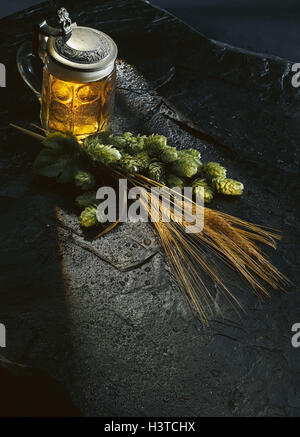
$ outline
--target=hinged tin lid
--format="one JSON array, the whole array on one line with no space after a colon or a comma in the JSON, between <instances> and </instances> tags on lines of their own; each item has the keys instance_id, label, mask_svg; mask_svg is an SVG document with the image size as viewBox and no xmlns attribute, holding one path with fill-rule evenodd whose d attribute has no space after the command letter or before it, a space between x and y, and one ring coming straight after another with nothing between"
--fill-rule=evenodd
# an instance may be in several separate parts
<instances>
[{"instance_id":1,"label":"hinged tin lid","mask_svg":"<svg viewBox=\"0 0 300 437\"><path fill-rule=\"evenodd\" d=\"M67 11L63 8L58 11L59 21L61 25L61 29L53 32L53 28L47 25L45 33L49 32L49 37L47 42L48 66L54 75L58 75L61 79L79 81L94 81L106 76L112 72L117 55L117 47L113 40L106 34L98 30L89 27L77 26L75 22L72 24Z\"/></svg>"},{"instance_id":2,"label":"hinged tin lid","mask_svg":"<svg viewBox=\"0 0 300 437\"><path fill-rule=\"evenodd\" d=\"M72 34L66 42L64 36L50 37L48 43L48 53L58 62L70 68L81 69L91 71L95 71L103 68L105 65L110 64L115 61L117 54L117 48L114 42L109 36L102 32L91 28L78 26L72 28Z\"/></svg>"}]
</instances>

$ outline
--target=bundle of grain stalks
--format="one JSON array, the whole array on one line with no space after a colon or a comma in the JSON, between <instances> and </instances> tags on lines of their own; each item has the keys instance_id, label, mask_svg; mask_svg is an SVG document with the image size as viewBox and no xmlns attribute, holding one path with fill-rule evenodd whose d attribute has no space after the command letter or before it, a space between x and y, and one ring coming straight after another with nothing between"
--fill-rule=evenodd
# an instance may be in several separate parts
<instances>
[{"instance_id":1,"label":"bundle of grain stalks","mask_svg":"<svg viewBox=\"0 0 300 437\"><path fill-rule=\"evenodd\" d=\"M205 283L203 278L208 275L231 300L240 306L238 301L227 287L220 271L211 258L209 262L206 253L211 253L240 274L251 286L258 297L269 296L268 286L277 289L282 287L287 280L264 256L256 243L258 241L276 249L276 240L280 237L262 227L206 207L204 207L204 226L202 232L186 233L186 227L190 226L191 218L185 217L181 222L175 221L172 213L169 222L163 220L153 221L163 247L178 283L188 300L193 310L206 322L211 315L215 304L215 298ZM162 188L161 184L140 175L127 178L134 185L143 186L150 194L153 187L158 186ZM185 202L191 201L193 214L197 211L202 215L202 208L186 197ZM159 205L161 217L165 216L164 205L160 200ZM145 205L149 215L156 214L149 206L149 201Z\"/></svg>"},{"instance_id":2,"label":"bundle of grain stalks","mask_svg":"<svg viewBox=\"0 0 300 437\"><path fill-rule=\"evenodd\" d=\"M282 288L287 279L266 259L256 242L276 248L276 240L280 237L262 226L256 225L213 209L196 204L192 198L184 199L189 204L192 217L195 213L204 214L204 225L202 231L191 233L186 232L191 221L185 215L180 222L175 215L175 194L174 183L185 185L191 182L191 178L201 179L200 185L206 189L207 199L211 200L212 194L218 191L224 194L241 195L243 187L240 182L226 178L226 170L217 163L201 164L199 152L192 149L180 152L166 144L165 136L140 136L134 137L128 133L118 136L106 133L88 138L80 145L72 135L66 134L39 135L21 128L22 131L42 141L45 147L37 158L34 167L38 175L55 178L60 183L72 183L83 192L76 199L76 204L81 208L80 221L83 226L88 227L98 224L96 214L98 206L95 191L91 191L101 176L103 184L104 169L109 169L109 174L114 180L127 179L129 187L143 187L149 197L154 187L159 188L162 195L156 206L149 202L149 198L140 198L150 219L159 214L160 219L152 220L173 272L181 289L187 297L192 309L205 323L211 315L216 300L206 283L207 275L229 299L239 305L238 300L228 288L217 266L219 262L224 263L245 279L260 299L269 295L268 286L275 289ZM163 198L171 193L172 205L169 222L162 219L166 214ZM116 220L97 236L101 237L120 222ZM218 263L213 261L212 256L217 257ZM193 185L199 186L199 181Z\"/></svg>"}]
</instances>

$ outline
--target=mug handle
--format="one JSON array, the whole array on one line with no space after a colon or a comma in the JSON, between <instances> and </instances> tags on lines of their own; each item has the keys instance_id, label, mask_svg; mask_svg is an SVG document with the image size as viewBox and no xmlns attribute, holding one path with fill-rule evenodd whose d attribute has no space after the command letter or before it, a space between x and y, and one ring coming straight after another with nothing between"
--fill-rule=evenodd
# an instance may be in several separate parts
<instances>
[{"instance_id":1,"label":"mug handle","mask_svg":"<svg viewBox=\"0 0 300 437\"><path fill-rule=\"evenodd\" d=\"M33 53L32 44L30 41L26 41L18 49L16 58L18 71L25 82L31 89L35 94L41 103L42 76L41 73L41 67L42 63L39 57Z\"/></svg>"}]
</instances>

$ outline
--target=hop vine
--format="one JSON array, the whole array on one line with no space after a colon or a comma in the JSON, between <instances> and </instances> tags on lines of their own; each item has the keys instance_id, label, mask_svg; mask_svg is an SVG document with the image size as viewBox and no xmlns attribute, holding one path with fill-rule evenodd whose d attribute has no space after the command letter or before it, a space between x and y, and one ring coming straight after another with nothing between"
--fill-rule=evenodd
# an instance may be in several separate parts
<instances>
[{"instance_id":1,"label":"hop vine","mask_svg":"<svg viewBox=\"0 0 300 437\"><path fill-rule=\"evenodd\" d=\"M125 132L118 135L107 132L103 132L87 137L80 145L72 134L50 134L44 142L45 147L38 156L34 164L36 174L49 178L54 178L59 183L71 183L84 192L75 198L76 205L82 210L79 220L83 227L92 227L98 223L96 213L99 202L96 199L96 192L92 191L96 186L96 180L103 170L100 166L113 167L130 175L141 174L155 181L171 188L179 187L181 190L185 187L192 187L194 195L203 194L204 202L211 202L216 194L235 196L242 195L244 188L243 183L227 177L227 169L217 162L202 163L201 154L196 148L188 148L180 150L168 143L166 137L158 134L146 135L134 135L130 132Z\"/></svg>"}]
</instances>

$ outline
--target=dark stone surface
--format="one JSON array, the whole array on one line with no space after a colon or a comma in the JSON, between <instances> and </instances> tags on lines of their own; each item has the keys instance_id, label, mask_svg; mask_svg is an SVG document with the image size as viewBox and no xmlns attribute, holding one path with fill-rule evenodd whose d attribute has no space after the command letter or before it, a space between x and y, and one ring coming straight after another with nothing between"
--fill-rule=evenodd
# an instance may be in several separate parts
<instances>
[{"instance_id":1,"label":"dark stone surface","mask_svg":"<svg viewBox=\"0 0 300 437\"><path fill-rule=\"evenodd\" d=\"M0 399L0 417L77 417L82 416L80 412L73 404L63 385L52 378L45 372L41 370L28 367L18 363L14 363L0 356L0 380L2 395Z\"/></svg>"},{"instance_id":2,"label":"dark stone surface","mask_svg":"<svg viewBox=\"0 0 300 437\"><path fill-rule=\"evenodd\" d=\"M0 90L0 139L1 267L0 321L7 325L8 347L4 352L9 359L16 360L27 350L27 364L44 369L66 384L74 402L86 415L229 416L300 416L299 351L291 346L291 325L300 321L298 285L299 200L298 188L299 164L299 89L291 88L290 62L242 51L207 39L173 17L138 0L86 1L83 10L80 4L66 0L47 3L0 21L1 60L8 68L8 87ZM101 29L110 34L119 46L118 89L114 129L145 133L160 132L179 147L195 146L201 150L204 159L223 162L233 176L245 182L245 195L239 200L216 199L213 207L252 221L281 229L283 238L276 253L270 253L271 260L296 283L287 294L275 293L265 302L260 302L232 271L227 273L228 283L244 305L246 312L238 314L217 292L215 316L207 329L194 319L170 272L150 226L124 225L94 243L79 228L73 207L63 194L57 194L51 185L38 186L31 176L31 164L39 145L8 128L8 122L27 124L38 119L38 102L18 76L15 65L16 50L21 42L28 38L33 24L55 13L53 6L63 3L77 23ZM90 245L103 256L108 257L113 265L106 263L84 246ZM145 239L151 239L151 246L145 245Z\"/></svg>"}]
</instances>

